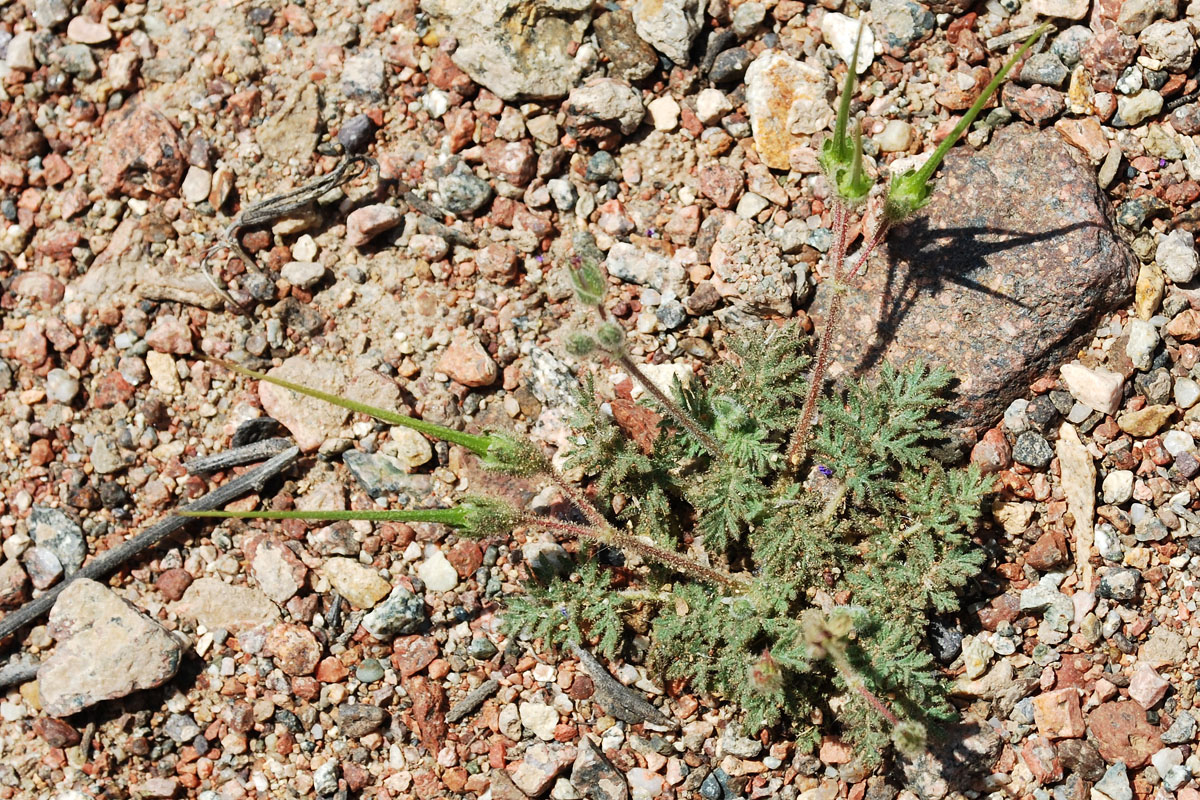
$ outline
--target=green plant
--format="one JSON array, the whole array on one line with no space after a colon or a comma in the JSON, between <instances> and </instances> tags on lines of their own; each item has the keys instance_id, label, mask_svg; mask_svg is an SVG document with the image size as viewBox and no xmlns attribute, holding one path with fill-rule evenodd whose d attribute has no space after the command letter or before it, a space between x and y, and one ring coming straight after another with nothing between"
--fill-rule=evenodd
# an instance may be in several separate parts
<instances>
[{"instance_id":1,"label":"green plant","mask_svg":"<svg viewBox=\"0 0 1200 800\"><path fill-rule=\"evenodd\" d=\"M640 384L661 421L651 447L633 441L605 410L588 380L573 425L581 436L567 463L590 476L594 499L566 480L532 442L498 432L468 434L348 401L229 364L230 369L466 447L490 470L549 478L579 512L580 520L532 514L486 498L466 498L458 507L365 512L211 512L197 516L428 521L452 525L468 536L508 536L516 526L541 529L581 542L581 560L570 578L530 584L526 595L509 598L504 621L509 633L538 639L546 649L588 644L612 658L628 647L631 623L648 632L648 660L667 678L686 678L697 691L722 695L744 709L747 729L788 721L805 744L814 745L822 731L836 728L872 761L890 741L906 753L922 747L926 725L952 716L945 683L926 646L927 615L957 610L959 590L981 566L982 554L971 539L988 485L977 470L943 468L931 454L943 437L935 416L951 378L948 371L916 364L900 372L885 364L874 382L850 382L836 398L822 392L828 346L838 315L836 293L814 363L807 342L794 324L729 343L729 357L712 366L705 381L664 390L653 383L627 352L624 333L604 312L605 276L596 258L584 255L570 267L579 301L595 310L597 326L570 338L571 353L613 361ZM835 244L831 256L833 279L841 289L897 217L890 207L911 213L924 203L930 179L946 143L925 166L894 181L879 222L854 268L846 268L848 207L866 198L860 138L846 132L855 71L849 69L833 143L821 151L834 191ZM594 557L603 546L637 560L617 578ZM958 137L987 99L983 97L947 142Z\"/></svg>"}]
</instances>

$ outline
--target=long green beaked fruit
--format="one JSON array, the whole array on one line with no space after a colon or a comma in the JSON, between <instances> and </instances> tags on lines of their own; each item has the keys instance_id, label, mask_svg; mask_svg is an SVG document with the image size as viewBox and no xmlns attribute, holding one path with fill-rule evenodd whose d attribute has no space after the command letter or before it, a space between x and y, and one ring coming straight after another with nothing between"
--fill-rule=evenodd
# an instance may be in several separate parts
<instances>
[{"instance_id":1,"label":"long green beaked fruit","mask_svg":"<svg viewBox=\"0 0 1200 800\"><path fill-rule=\"evenodd\" d=\"M974 121L1015 64L1021 60L1038 39L1053 27L1049 22L1037 28L1008 60L951 132L940 144L928 160L917 170L910 169L892 179L884 207L885 218L892 223L899 223L929 203L933 187L932 178L944 157Z\"/></svg>"},{"instance_id":2,"label":"long green beaked fruit","mask_svg":"<svg viewBox=\"0 0 1200 800\"><path fill-rule=\"evenodd\" d=\"M491 431L480 434L472 434L403 415L298 384L218 359L207 360L239 374L270 383L397 426L406 427L436 439L459 445L475 453L482 461L485 468L510 475L527 476L545 473L550 469L549 462L537 446L528 439L501 432Z\"/></svg>"},{"instance_id":3,"label":"long green beaked fruit","mask_svg":"<svg viewBox=\"0 0 1200 800\"><path fill-rule=\"evenodd\" d=\"M177 512L181 516L204 518L285 520L294 519L322 521L360 520L382 522L422 522L443 524L457 528L473 537L486 538L508 535L521 520L520 514L506 503L486 497L471 496L466 498L457 506L441 509L373 510L308 510L286 511L187 511Z\"/></svg>"},{"instance_id":4,"label":"long green beaked fruit","mask_svg":"<svg viewBox=\"0 0 1200 800\"><path fill-rule=\"evenodd\" d=\"M830 183L833 191L846 205L853 207L866 200L874 183L864 172L860 123L856 119L852 130L848 135L850 106L857 80L857 61L865 24L861 18L853 52L843 86L833 135L823 142L818 160Z\"/></svg>"}]
</instances>

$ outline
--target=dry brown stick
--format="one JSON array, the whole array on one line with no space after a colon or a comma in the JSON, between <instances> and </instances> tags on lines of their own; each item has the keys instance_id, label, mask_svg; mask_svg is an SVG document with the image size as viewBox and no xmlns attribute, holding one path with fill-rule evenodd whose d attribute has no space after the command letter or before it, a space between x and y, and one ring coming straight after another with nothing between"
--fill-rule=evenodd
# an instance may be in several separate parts
<instances>
[{"instance_id":1,"label":"dry brown stick","mask_svg":"<svg viewBox=\"0 0 1200 800\"><path fill-rule=\"evenodd\" d=\"M0 619L0 640L7 638L25 626L41 618L53 605L57 597L73 580L84 578L96 580L105 577L174 534L191 522L193 518L172 515L156 523L127 541L97 556L82 568L48 591ZM293 446L251 471L234 479L184 507L183 511L201 511L216 510L252 491L261 491L266 483L290 467L300 457L300 448Z\"/></svg>"}]
</instances>

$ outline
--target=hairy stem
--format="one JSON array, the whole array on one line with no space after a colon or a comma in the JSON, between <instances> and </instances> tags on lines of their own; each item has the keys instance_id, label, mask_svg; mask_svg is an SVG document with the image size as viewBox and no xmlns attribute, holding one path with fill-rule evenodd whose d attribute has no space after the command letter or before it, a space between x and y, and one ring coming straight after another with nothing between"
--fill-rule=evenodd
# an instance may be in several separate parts
<instances>
[{"instance_id":1,"label":"hairy stem","mask_svg":"<svg viewBox=\"0 0 1200 800\"><path fill-rule=\"evenodd\" d=\"M832 255L832 279L834 283L834 293L831 299L814 366L811 376L800 419L789 446L788 455L788 464L791 471L797 469L806 455L808 442L828 364L830 347L840 315L842 303L842 283L847 245L847 233L848 223L846 206L838 199L834 205L833 221L835 237Z\"/></svg>"},{"instance_id":2,"label":"hairy stem","mask_svg":"<svg viewBox=\"0 0 1200 800\"><path fill-rule=\"evenodd\" d=\"M573 485L556 469L551 469L548 473L551 479L563 494L589 521L592 525L602 529L611 527L608 521L590 499L578 488Z\"/></svg>"},{"instance_id":3,"label":"hairy stem","mask_svg":"<svg viewBox=\"0 0 1200 800\"><path fill-rule=\"evenodd\" d=\"M663 408L669 415L700 443L715 458L724 460L724 453L719 443L700 426L698 422L654 384L644 372L626 354L615 354L614 358Z\"/></svg>"},{"instance_id":4,"label":"hairy stem","mask_svg":"<svg viewBox=\"0 0 1200 800\"><path fill-rule=\"evenodd\" d=\"M749 586L745 579L699 562L685 555L658 547L640 538L617 530L606 524L602 527L575 524L533 514L525 514L520 521L531 526L562 533L574 537L634 552L679 572L711 584L722 585L741 592Z\"/></svg>"},{"instance_id":5,"label":"hairy stem","mask_svg":"<svg viewBox=\"0 0 1200 800\"><path fill-rule=\"evenodd\" d=\"M828 649L831 661L849 686L861 696L883 717L893 726L898 725L900 721L881 699L867 688L861 675L851 664L840 645L831 643Z\"/></svg>"}]
</instances>

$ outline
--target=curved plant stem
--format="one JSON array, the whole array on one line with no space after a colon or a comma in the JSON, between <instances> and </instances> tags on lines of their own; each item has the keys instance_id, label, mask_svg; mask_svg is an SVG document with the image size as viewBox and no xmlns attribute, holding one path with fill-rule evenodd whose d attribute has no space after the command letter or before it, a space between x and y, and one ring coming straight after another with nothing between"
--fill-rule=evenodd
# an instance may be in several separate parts
<instances>
[{"instance_id":1,"label":"curved plant stem","mask_svg":"<svg viewBox=\"0 0 1200 800\"><path fill-rule=\"evenodd\" d=\"M715 458L724 460L724 453L719 443L700 426L698 422L654 384L650 379L627 354L614 354L614 358L641 386L647 393L651 395L668 414L701 444Z\"/></svg>"},{"instance_id":2,"label":"curved plant stem","mask_svg":"<svg viewBox=\"0 0 1200 800\"><path fill-rule=\"evenodd\" d=\"M740 592L748 589L748 580L699 562L680 553L661 548L633 535L619 531L606 524L602 527L575 524L533 514L524 514L519 521L531 526L562 533L577 538L631 551L685 574L711 584L722 585Z\"/></svg>"}]
</instances>

